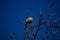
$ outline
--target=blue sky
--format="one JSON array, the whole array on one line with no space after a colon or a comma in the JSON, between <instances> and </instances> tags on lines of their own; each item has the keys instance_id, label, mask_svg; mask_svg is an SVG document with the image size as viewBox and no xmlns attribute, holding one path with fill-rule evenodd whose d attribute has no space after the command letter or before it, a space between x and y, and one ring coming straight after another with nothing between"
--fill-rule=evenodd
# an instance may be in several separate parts
<instances>
[{"instance_id":1,"label":"blue sky","mask_svg":"<svg viewBox=\"0 0 60 40\"><path fill-rule=\"evenodd\" d=\"M55 1L57 4L55 10L56 12L57 10L57 15L56 16L60 17L59 15L60 11L60 7L59 9L60 5L60 1L58 0L2 0L0 1L1 5L0 3L1 7L0 6L1 11L1 16L0 14L1 18L1 19L0 23L1 21L0 25L1 23L0 29L1 27L0 31L1 29L1 34L0 38L2 38L0 40L8 40L8 36L9 34L7 33L12 32L13 32L13 33L17 38L17 40L23 40L23 33L24 21L27 16L31 16L34 17L35 21L37 21L39 13L40 13L40 9L46 9L51 3L51 2Z\"/></svg>"}]
</instances>

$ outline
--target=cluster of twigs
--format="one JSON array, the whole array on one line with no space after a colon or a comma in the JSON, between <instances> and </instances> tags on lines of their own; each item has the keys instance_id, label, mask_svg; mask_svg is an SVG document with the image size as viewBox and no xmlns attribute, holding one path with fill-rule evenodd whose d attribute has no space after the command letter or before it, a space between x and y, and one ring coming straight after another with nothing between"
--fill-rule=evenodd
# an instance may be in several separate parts
<instances>
[{"instance_id":1,"label":"cluster of twigs","mask_svg":"<svg viewBox=\"0 0 60 40\"><path fill-rule=\"evenodd\" d=\"M37 17L39 17L39 21L38 22L36 31L33 30L34 27L29 25L33 22L29 23L25 22L24 31L24 40L37 40L37 36L39 31L41 27L41 25L45 24L45 25L49 26L46 28L46 35L43 36L43 40L47 40L47 36L48 36L48 40L55 40L54 34L55 35L58 31L59 33L60 28L60 24L59 24L56 22L60 20L60 18L57 18L56 21L55 19L53 24L50 20L51 16L52 18L55 14L55 12L50 13L49 10L50 12L52 8L55 4L55 2L53 2L48 8L47 7L45 11L40 11L40 15ZM11 33L10 32L9 38L12 40L16 40L16 37ZM49 38L49 34L48 29L50 28L51 29L52 37L52 39ZM45 13L46 13L48 17L46 21L45 18L43 21L43 17ZM54 25L56 24L58 28L57 27L56 31L53 31ZM59 40L60 40L60 39L56 39Z\"/></svg>"},{"instance_id":2,"label":"cluster of twigs","mask_svg":"<svg viewBox=\"0 0 60 40\"><path fill-rule=\"evenodd\" d=\"M11 33L13 32L9 33L9 40L16 40L16 36L12 34L14 33Z\"/></svg>"},{"instance_id":3,"label":"cluster of twigs","mask_svg":"<svg viewBox=\"0 0 60 40\"><path fill-rule=\"evenodd\" d=\"M33 30L33 26L30 26L30 23L25 23L25 27L24 27L24 40L37 40L37 36L40 29L41 28L41 25L46 24L48 27L46 28L46 35L43 36L43 40L47 40L46 38L46 36L50 36L48 35L48 30L50 28L52 33L52 40L54 40L55 39L54 36L57 32L59 32L60 29L60 24L57 23L57 21L59 21L60 20L60 18L57 18L56 20L54 20L54 23L50 22L50 18L54 16L55 12L54 12L52 14L48 12L52 9L52 8L55 5L55 2L52 3L51 6L48 7L45 11L40 11L40 15L39 15L39 21L37 25L37 28L36 31ZM42 21L44 15L43 15L43 13L47 13L48 17L47 20L44 20ZM57 29L55 32L53 30L54 25L56 24L58 28ZM32 39L31 38L30 35L32 35ZM50 38L47 39L50 40ZM28 33L30 32L31 34ZM58 40L60 40L59 38ZM54 23L56 23L54 24Z\"/></svg>"}]
</instances>

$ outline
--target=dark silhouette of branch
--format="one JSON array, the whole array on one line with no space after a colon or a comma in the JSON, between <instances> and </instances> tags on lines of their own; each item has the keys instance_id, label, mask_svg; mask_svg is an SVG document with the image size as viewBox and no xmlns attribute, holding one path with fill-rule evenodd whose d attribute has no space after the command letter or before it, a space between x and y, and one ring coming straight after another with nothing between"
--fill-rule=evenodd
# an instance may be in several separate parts
<instances>
[{"instance_id":1,"label":"dark silhouette of branch","mask_svg":"<svg viewBox=\"0 0 60 40\"><path fill-rule=\"evenodd\" d=\"M34 40L36 40L37 35L39 31L41 24L42 17L43 15L42 10L39 16L39 21L36 32L34 36Z\"/></svg>"},{"instance_id":2,"label":"dark silhouette of branch","mask_svg":"<svg viewBox=\"0 0 60 40\"><path fill-rule=\"evenodd\" d=\"M25 33L25 37L27 36L27 39L30 40L30 38L28 32L29 26L28 28L28 23L26 23L25 26L24 30L26 34ZM25 40L25 38L24 39Z\"/></svg>"}]
</instances>

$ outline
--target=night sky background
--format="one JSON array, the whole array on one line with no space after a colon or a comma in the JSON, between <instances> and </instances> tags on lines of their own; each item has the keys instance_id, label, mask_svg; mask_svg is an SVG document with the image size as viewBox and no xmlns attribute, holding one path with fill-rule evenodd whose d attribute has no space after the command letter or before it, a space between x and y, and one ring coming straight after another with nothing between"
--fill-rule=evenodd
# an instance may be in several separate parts
<instances>
[{"instance_id":1,"label":"night sky background","mask_svg":"<svg viewBox=\"0 0 60 40\"><path fill-rule=\"evenodd\" d=\"M56 3L55 9L56 15L55 17L57 17L55 18L60 17L60 0L4 0L0 0L0 21L1 19L0 24L0 40L9 40L9 36L8 36L11 31L15 36L16 36L17 40L23 40L23 32L24 28L23 30L24 26L25 19L27 16L31 16L34 17L34 21L36 21L37 23L39 12L40 14L40 9L46 9L53 1L57 2ZM42 39L42 34L41 32L39 38L40 36L40 40ZM45 31L43 30L39 32Z\"/></svg>"}]
</instances>

